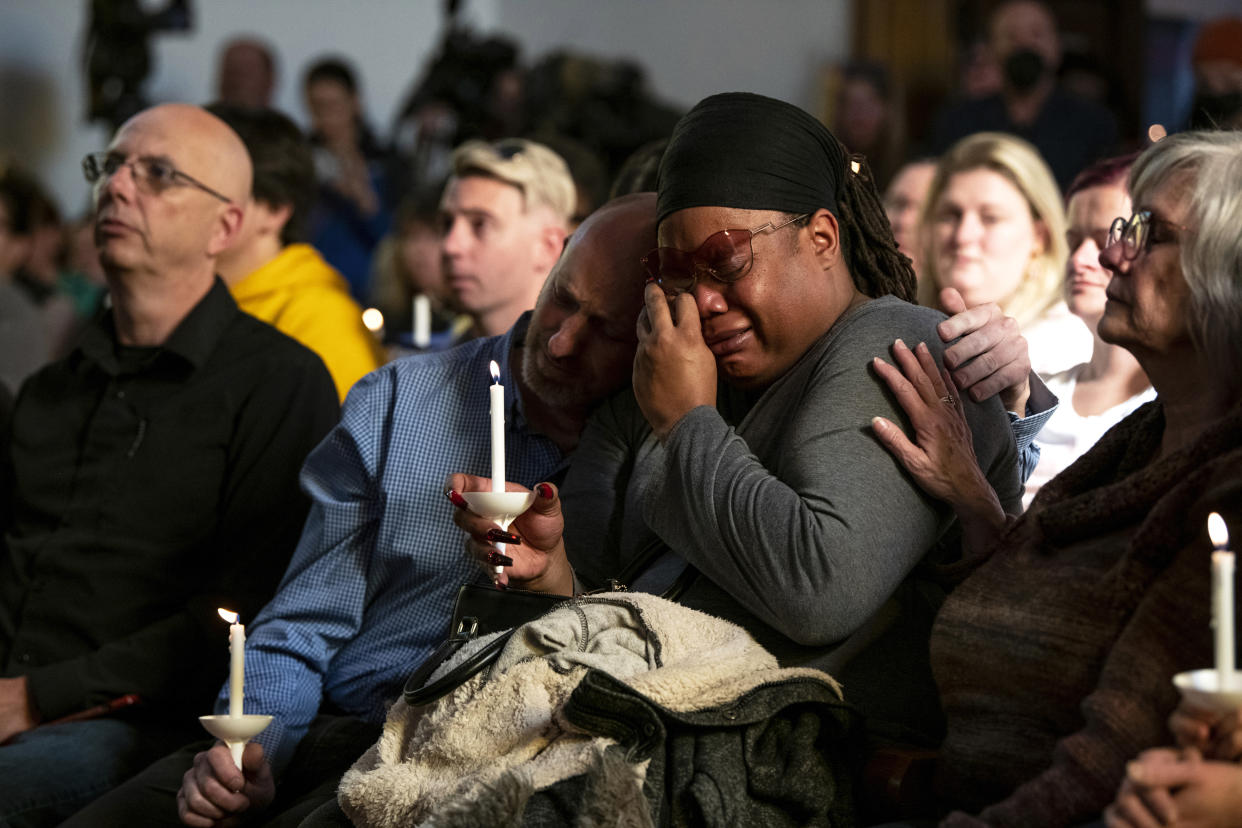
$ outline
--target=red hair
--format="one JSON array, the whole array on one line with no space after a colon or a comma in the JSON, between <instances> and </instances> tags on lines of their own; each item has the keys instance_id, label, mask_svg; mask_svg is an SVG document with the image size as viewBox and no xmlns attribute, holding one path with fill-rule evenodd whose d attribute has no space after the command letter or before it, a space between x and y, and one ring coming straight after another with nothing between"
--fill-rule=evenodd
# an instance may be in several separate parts
<instances>
[{"instance_id":1,"label":"red hair","mask_svg":"<svg viewBox=\"0 0 1242 828\"><path fill-rule=\"evenodd\" d=\"M1140 153L1135 152L1126 155L1100 160L1084 169L1074 178L1065 195L1065 200L1067 204L1074 195L1083 190L1099 186L1124 185L1130 169Z\"/></svg>"}]
</instances>

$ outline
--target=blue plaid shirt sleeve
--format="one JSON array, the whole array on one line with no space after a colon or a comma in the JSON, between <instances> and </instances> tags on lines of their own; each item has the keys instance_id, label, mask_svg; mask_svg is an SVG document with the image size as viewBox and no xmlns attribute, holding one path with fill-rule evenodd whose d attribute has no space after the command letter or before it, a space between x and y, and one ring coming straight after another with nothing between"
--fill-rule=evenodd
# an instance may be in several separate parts
<instances>
[{"instance_id":1,"label":"blue plaid shirt sleeve","mask_svg":"<svg viewBox=\"0 0 1242 828\"><path fill-rule=\"evenodd\" d=\"M1026 416L1020 418L1015 412L1007 412L1019 454L1019 468L1021 482L1026 482L1038 464L1041 452L1035 438L1059 406L1059 399L1053 394L1034 371L1030 375L1030 394L1026 408Z\"/></svg>"},{"instance_id":2,"label":"blue plaid shirt sleeve","mask_svg":"<svg viewBox=\"0 0 1242 828\"><path fill-rule=\"evenodd\" d=\"M245 688L247 712L274 713L273 723L257 738L274 769L282 770L319 708L330 663L340 645L358 635L367 601L367 575L375 538L373 527L382 515L375 492L378 429L369 427L377 412L386 409L392 386L372 374L350 393L340 423L308 457L301 474L301 485L313 501L299 545L275 597L257 616L247 638ZM227 712L228 690L226 683L217 701L217 712Z\"/></svg>"},{"instance_id":3,"label":"blue plaid shirt sleeve","mask_svg":"<svg viewBox=\"0 0 1242 828\"><path fill-rule=\"evenodd\" d=\"M279 773L324 701L344 713L379 723L411 670L444 639L455 593L462 582L482 579L480 569L462 553L462 534L452 521L452 508L441 489L446 476L454 471L486 476L490 470L489 361L497 360L506 389L506 438L508 479L528 487L553 476L565 461L555 443L527 428L508 368L511 343L522 333L520 325L504 336L472 341L449 351L400 359L359 380L347 397L340 423L308 457L300 481L313 502L299 546L276 595L248 629L246 669L246 711L274 715L273 724L257 738ZM227 709L227 684L216 705Z\"/></svg>"}]
</instances>

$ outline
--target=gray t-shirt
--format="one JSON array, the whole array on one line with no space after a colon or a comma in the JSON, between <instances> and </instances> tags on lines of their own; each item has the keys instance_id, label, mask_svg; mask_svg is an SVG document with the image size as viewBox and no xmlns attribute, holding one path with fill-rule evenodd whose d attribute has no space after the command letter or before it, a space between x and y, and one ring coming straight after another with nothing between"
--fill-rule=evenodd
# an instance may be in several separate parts
<instances>
[{"instance_id":1,"label":"gray t-shirt","mask_svg":"<svg viewBox=\"0 0 1242 828\"><path fill-rule=\"evenodd\" d=\"M888 296L863 303L842 316L787 373L761 393L743 393L720 384L716 408L696 407L677 424L663 446L656 440L629 391L604 404L587 425L562 491L566 506L566 546L578 577L588 585L615 575L657 537L672 551L632 586L658 592L688 562L701 573L681 602L744 626L785 664L824 668L844 683L846 696L874 718L873 729L894 722L935 739L935 693L926 664L927 636L944 591L916 568L953 526L952 511L925 495L873 435L869 422L876 414L909 426L899 406L869 365L875 355L892 362L890 348L898 337L911 346L925 341L939 362L943 347L935 328L944 315ZM1021 494L1013 436L1001 404L995 398L983 404L966 403L977 458L1007 510L1017 509Z\"/></svg>"}]
</instances>

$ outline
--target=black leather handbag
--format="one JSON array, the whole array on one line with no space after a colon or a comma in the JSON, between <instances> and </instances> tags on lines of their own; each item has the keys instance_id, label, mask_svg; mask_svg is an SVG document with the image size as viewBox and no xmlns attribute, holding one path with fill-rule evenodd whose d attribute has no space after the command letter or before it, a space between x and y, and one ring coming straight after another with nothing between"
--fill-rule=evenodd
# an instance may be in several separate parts
<instances>
[{"instance_id":1,"label":"black leather handbag","mask_svg":"<svg viewBox=\"0 0 1242 828\"><path fill-rule=\"evenodd\" d=\"M458 589L446 640L411 674L404 687L404 701L411 706L421 706L439 699L494 662L516 628L545 614L555 608L576 598L484 584L466 583ZM669 548L658 540L647 545L617 579L610 579L603 588L582 594L589 595L626 590L628 584ZM435 681L427 683L433 673L467 643L477 638L505 630L509 633L500 635ZM661 596L675 601L699 574L688 565Z\"/></svg>"}]
</instances>

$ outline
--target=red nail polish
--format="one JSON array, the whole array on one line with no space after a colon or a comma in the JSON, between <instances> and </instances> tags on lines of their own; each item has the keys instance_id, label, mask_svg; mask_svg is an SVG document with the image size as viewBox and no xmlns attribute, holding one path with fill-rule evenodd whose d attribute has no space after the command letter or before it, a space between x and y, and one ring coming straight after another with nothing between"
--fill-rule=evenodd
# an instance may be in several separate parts
<instances>
[{"instance_id":1,"label":"red nail polish","mask_svg":"<svg viewBox=\"0 0 1242 828\"><path fill-rule=\"evenodd\" d=\"M536 487L539 495L545 499L551 499L553 496L553 491L551 486L545 483L541 483Z\"/></svg>"},{"instance_id":2,"label":"red nail polish","mask_svg":"<svg viewBox=\"0 0 1242 828\"><path fill-rule=\"evenodd\" d=\"M494 551L489 554L487 559L490 566L512 566L514 562L512 558L499 552Z\"/></svg>"},{"instance_id":3,"label":"red nail polish","mask_svg":"<svg viewBox=\"0 0 1242 828\"><path fill-rule=\"evenodd\" d=\"M486 536L487 540L493 543L520 544L522 542L521 538L514 534L497 529L492 529L488 531Z\"/></svg>"},{"instance_id":4,"label":"red nail polish","mask_svg":"<svg viewBox=\"0 0 1242 828\"><path fill-rule=\"evenodd\" d=\"M650 285L656 281L655 277L648 275L645 280L644 285Z\"/></svg>"},{"instance_id":5,"label":"red nail polish","mask_svg":"<svg viewBox=\"0 0 1242 828\"><path fill-rule=\"evenodd\" d=\"M445 493L447 497L454 506L461 509L468 509L469 505L465 499L456 491L450 489Z\"/></svg>"}]
</instances>

